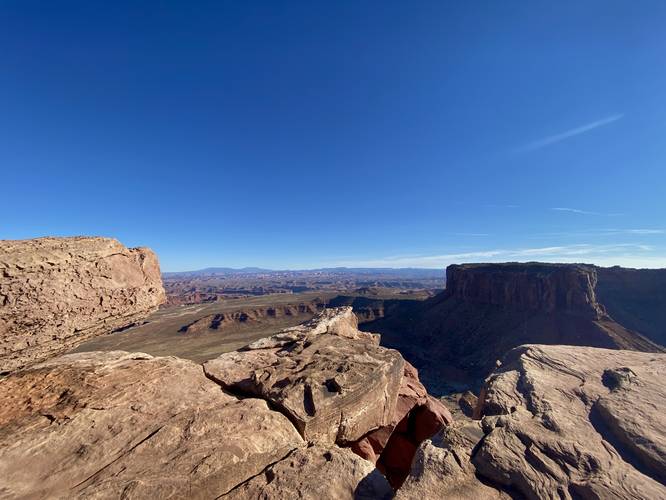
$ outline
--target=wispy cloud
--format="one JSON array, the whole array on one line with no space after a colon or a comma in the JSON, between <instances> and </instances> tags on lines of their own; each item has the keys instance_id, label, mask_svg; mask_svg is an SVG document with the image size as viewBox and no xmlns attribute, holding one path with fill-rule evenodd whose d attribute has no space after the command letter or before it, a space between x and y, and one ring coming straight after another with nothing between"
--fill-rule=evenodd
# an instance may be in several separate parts
<instances>
[{"instance_id":1,"label":"wispy cloud","mask_svg":"<svg viewBox=\"0 0 666 500\"><path fill-rule=\"evenodd\" d=\"M538 261L549 262L584 262L602 265L622 265L634 267L666 267L666 254L660 255L655 253L655 248L650 245L634 243L616 243L603 245L591 244L580 244L510 249L495 249L434 255L406 256L393 258L389 257L377 259L337 262L336 265L352 267L423 267L428 268L445 267L450 264L466 262Z\"/></svg>"},{"instance_id":2,"label":"wispy cloud","mask_svg":"<svg viewBox=\"0 0 666 500\"><path fill-rule=\"evenodd\" d=\"M527 144L516 149L515 152L528 152L537 150L547 146L561 142L565 140L588 132L598 128L615 122L623 118L624 114L616 114L572 129L571 129L564 132L552 135Z\"/></svg>"},{"instance_id":3,"label":"wispy cloud","mask_svg":"<svg viewBox=\"0 0 666 500\"><path fill-rule=\"evenodd\" d=\"M555 207L550 209L555 211L572 213L582 215L604 216L608 216L612 217L625 215L620 213L603 213L591 211L583 210L575 208L563 207Z\"/></svg>"},{"instance_id":4,"label":"wispy cloud","mask_svg":"<svg viewBox=\"0 0 666 500\"><path fill-rule=\"evenodd\" d=\"M641 235L645 236L662 235L666 234L666 229L651 228L637 229L612 229L589 229L578 231L568 231L546 232L530 235L529 237L533 239L541 239L545 237L579 237L583 236L588 237L603 237L623 235Z\"/></svg>"}]
</instances>

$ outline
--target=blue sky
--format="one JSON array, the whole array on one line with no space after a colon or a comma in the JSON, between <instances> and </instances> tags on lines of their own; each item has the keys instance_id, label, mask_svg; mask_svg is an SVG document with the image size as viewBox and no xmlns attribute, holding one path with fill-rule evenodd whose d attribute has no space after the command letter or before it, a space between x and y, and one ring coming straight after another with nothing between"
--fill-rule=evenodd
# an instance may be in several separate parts
<instances>
[{"instance_id":1,"label":"blue sky","mask_svg":"<svg viewBox=\"0 0 666 500\"><path fill-rule=\"evenodd\" d=\"M0 7L0 177L3 196L0 239L83 234L113 236L129 246L150 246L159 253L164 270L186 270L215 265L296 268L340 265L441 267L453 262L538 260L666 268L666 1L392 2L388 1L292 2L40 2L4 1Z\"/></svg>"}]
</instances>

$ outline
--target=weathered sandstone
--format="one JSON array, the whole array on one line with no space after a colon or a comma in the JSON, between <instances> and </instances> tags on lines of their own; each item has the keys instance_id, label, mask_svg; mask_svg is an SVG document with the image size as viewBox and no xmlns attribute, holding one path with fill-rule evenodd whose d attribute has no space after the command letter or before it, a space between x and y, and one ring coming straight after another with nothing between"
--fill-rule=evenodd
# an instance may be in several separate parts
<instances>
[{"instance_id":1,"label":"weathered sandstone","mask_svg":"<svg viewBox=\"0 0 666 500\"><path fill-rule=\"evenodd\" d=\"M146 248L128 249L114 239L76 237L72 238L42 238L18 241L0 241L0 373L8 372L74 348L86 339L126 327L144 318L165 300L158 261L154 253Z\"/></svg>"},{"instance_id":2,"label":"weathered sandstone","mask_svg":"<svg viewBox=\"0 0 666 500\"><path fill-rule=\"evenodd\" d=\"M12 374L0 381L0 498L46 497L127 498L214 498L229 491L305 444L288 419L259 399L238 399L223 392L219 386L205 377L200 365L176 358L153 358L148 354L117 352L66 355Z\"/></svg>"},{"instance_id":3,"label":"weathered sandstone","mask_svg":"<svg viewBox=\"0 0 666 500\"><path fill-rule=\"evenodd\" d=\"M416 451L409 475L395 496L395 500L410 500L414 499L429 500L447 499L456 500L495 500L512 498L506 493L482 482L476 477L476 470L470 461L473 450L484 435L479 422L471 421L467 422L459 422L444 428L430 440L424 441Z\"/></svg>"},{"instance_id":4,"label":"weathered sandstone","mask_svg":"<svg viewBox=\"0 0 666 500\"><path fill-rule=\"evenodd\" d=\"M264 398L289 417L305 439L322 444L346 444L358 440L369 431L389 424L393 416L403 371L404 361L398 352L380 347L375 336L358 331L356 318L349 307L326 310L311 322L284 331L274 336L256 342L239 351L225 354L204 364L205 374L232 392Z\"/></svg>"},{"instance_id":5,"label":"weathered sandstone","mask_svg":"<svg viewBox=\"0 0 666 500\"><path fill-rule=\"evenodd\" d=\"M328 499L387 500L393 497L393 491L384 477L369 463L348 450L337 447L324 447L315 445L310 447L297 449L287 457L266 469L263 473L244 483L223 497L230 500L265 499L286 499L323 500Z\"/></svg>"},{"instance_id":6,"label":"weathered sandstone","mask_svg":"<svg viewBox=\"0 0 666 500\"><path fill-rule=\"evenodd\" d=\"M616 498L666 498L666 432L663 425L666 411L666 355L579 347L527 345L516 348L508 354L502 367L489 377L480 399L483 427L486 434L471 459L478 473L493 483L515 489L529 499Z\"/></svg>"},{"instance_id":7,"label":"weathered sandstone","mask_svg":"<svg viewBox=\"0 0 666 500\"><path fill-rule=\"evenodd\" d=\"M509 308L536 310L551 312L557 310L565 312L573 312L599 319L605 312L602 306L596 301L595 289L597 278L595 270L591 266L547 264L536 263L528 264L477 264L451 265L446 269L447 283L446 294L468 302L498 305Z\"/></svg>"},{"instance_id":8,"label":"weathered sandstone","mask_svg":"<svg viewBox=\"0 0 666 500\"><path fill-rule=\"evenodd\" d=\"M454 265L447 267L447 290L432 298L421 302L406 301L392 307L383 319L364 324L364 328L381 333L383 345L397 349L419 369L421 379L430 392L439 395L466 389L471 386L478 390L486 376L495 368L497 360L514 347L527 344L572 345L651 352L666 352L665 348L643 335L641 330L656 336L659 332L659 318L665 317L658 306L663 302L659 290L657 276L642 293L620 293L621 285L615 284L611 289L601 284L608 282L607 271L592 266L573 264L510 263L506 264L474 264ZM600 295L613 302L612 310L642 329L635 330L619 322L599 300ZM644 330L642 324L652 325Z\"/></svg>"}]
</instances>

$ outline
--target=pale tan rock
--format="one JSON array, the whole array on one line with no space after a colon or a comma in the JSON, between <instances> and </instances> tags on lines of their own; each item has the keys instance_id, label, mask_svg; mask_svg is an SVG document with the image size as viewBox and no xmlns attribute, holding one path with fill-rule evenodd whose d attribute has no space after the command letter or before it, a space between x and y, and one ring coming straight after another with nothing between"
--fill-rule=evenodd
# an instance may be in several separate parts
<instances>
[{"instance_id":1,"label":"pale tan rock","mask_svg":"<svg viewBox=\"0 0 666 500\"><path fill-rule=\"evenodd\" d=\"M516 348L505 358L503 366L490 376L482 393L483 426L487 434L472 459L480 475L495 483L516 489L527 498L554 499L589 498L666 498L666 436L664 425L666 410L666 355L581 347L528 345Z\"/></svg>"},{"instance_id":2,"label":"pale tan rock","mask_svg":"<svg viewBox=\"0 0 666 500\"><path fill-rule=\"evenodd\" d=\"M254 343L239 351L225 354L204 364L206 375L233 392L261 397L288 416L306 440L324 444L345 444L358 440L370 431L389 424L393 416L403 371L404 362L399 352L378 346L375 337L356 330L356 319L349 307L327 310L306 324L286 330L274 336Z\"/></svg>"},{"instance_id":3,"label":"pale tan rock","mask_svg":"<svg viewBox=\"0 0 666 500\"><path fill-rule=\"evenodd\" d=\"M298 449L282 460L266 469L263 473L242 484L223 497L230 500L265 499L343 500L348 499L387 500L392 497L393 491L384 477L369 463L348 450L337 447L310 446L312 447Z\"/></svg>"},{"instance_id":4,"label":"pale tan rock","mask_svg":"<svg viewBox=\"0 0 666 500\"><path fill-rule=\"evenodd\" d=\"M409 475L395 495L395 500L437 500L441 499L462 500L495 500L511 498L507 493L482 483L475 475L475 467L470 463L471 453L484 434L479 422L478 421L457 422L444 428L430 440L424 441L416 451Z\"/></svg>"},{"instance_id":5,"label":"pale tan rock","mask_svg":"<svg viewBox=\"0 0 666 500\"><path fill-rule=\"evenodd\" d=\"M265 401L254 399L240 400L223 392L219 386L206 378L200 365L176 358L154 358L146 354L118 352L92 352L66 355L29 369L14 372L0 382L0 498L69 498L74 497L121 498L213 498L227 492L304 444L292 424L280 413L269 409Z\"/></svg>"},{"instance_id":6,"label":"pale tan rock","mask_svg":"<svg viewBox=\"0 0 666 500\"><path fill-rule=\"evenodd\" d=\"M69 238L43 238L15 241L0 241L0 373L14 370L70 350L87 339L125 327L143 319L165 300L157 256L147 248L128 249L114 239L102 238L73 237Z\"/></svg>"}]
</instances>

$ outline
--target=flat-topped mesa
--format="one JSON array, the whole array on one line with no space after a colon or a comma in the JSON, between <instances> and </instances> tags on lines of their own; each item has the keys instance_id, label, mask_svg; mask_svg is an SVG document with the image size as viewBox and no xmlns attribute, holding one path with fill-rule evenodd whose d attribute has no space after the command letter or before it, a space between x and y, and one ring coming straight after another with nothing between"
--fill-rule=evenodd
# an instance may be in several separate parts
<instances>
[{"instance_id":1,"label":"flat-topped mesa","mask_svg":"<svg viewBox=\"0 0 666 500\"><path fill-rule=\"evenodd\" d=\"M452 265L447 268L447 295L455 297L463 301L488 304L522 310L538 310L546 312L563 312L587 316L598 320L606 315L603 306L597 302L595 291L597 280L596 270L591 266L571 264L513 263L500 264L474 264Z\"/></svg>"},{"instance_id":2,"label":"flat-topped mesa","mask_svg":"<svg viewBox=\"0 0 666 500\"><path fill-rule=\"evenodd\" d=\"M143 319L165 301L158 260L154 253L148 248L129 249L114 239L95 237L70 237L9 241L0 241L0 373L14 370L67 351L89 338L123 328Z\"/></svg>"}]
</instances>

